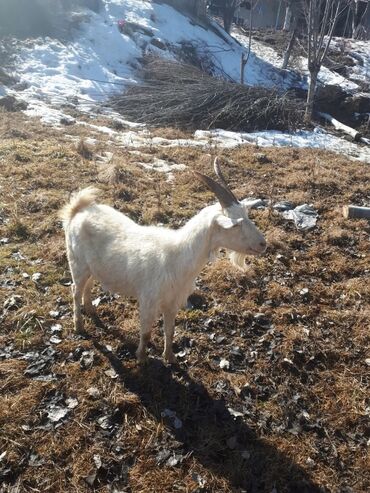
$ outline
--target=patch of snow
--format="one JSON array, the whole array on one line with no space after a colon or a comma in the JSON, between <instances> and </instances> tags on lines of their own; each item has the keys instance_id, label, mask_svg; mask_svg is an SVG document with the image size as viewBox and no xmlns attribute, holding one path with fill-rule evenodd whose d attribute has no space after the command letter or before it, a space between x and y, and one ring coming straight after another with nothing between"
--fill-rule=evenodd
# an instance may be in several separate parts
<instances>
[{"instance_id":1,"label":"patch of snow","mask_svg":"<svg viewBox=\"0 0 370 493\"><path fill-rule=\"evenodd\" d=\"M313 131L284 132L271 130L265 131L246 133L234 132L222 130L200 131L195 131L195 138L198 139L210 141L215 145L230 148L245 144L254 144L263 147L269 147L273 146L282 147L290 147L313 148L326 150L341 154L347 155L350 159L364 161L370 164L370 147L366 146L363 147L328 133L321 128L317 128Z\"/></svg>"},{"instance_id":2,"label":"patch of snow","mask_svg":"<svg viewBox=\"0 0 370 493\"><path fill-rule=\"evenodd\" d=\"M280 72L281 81L280 83L283 88L301 87L307 90L309 78L309 72L307 66L308 60L304 57L299 57L298 62L298 72L289 68L285 70L280 68L283 60L276 50L262 42L252 39L251 50L252 54L259 59L257 70L262 68L262 63L268 63L277 70L271 72L272 79L278 81L277 76ZM318 78L321 83L325 85L340 85L344 90L353 91L359 88L357 84L322 65ZM239 30L235 29L232 34L241 44L247 47L249 42L248 36L242 34ZM370 54L370 42L364 42L368 49ZM334 41L333 48L336 49L337 45ZM248 74L248 65L247 63L246 71ZM252 65L249 70L253 70ZM368 57L370 61L370 55Z\"/></svg>"},{"instance_id":3,"label":"patch of snow","mask_svg":"<svg viewBox=\"0 0 370 493\"><path fill-rule=\"evenodd\" d=\"M92 114L96 103L106 100L109 95L137 82L136 70L140 67L140 58L147 52L160 52L162 56L174 57L171 48L180 48L183 42L196 44L199 54L211 58L217 73L236 81L240 81L240 63L242 54L247 52L248 38L235 31L236 41L213 22L213 29L206 29L167 5L144 0L102 0L103 7L99 13L87 10L85 20L75 32L72 40L66 43L50 38L25 41L22 45L13 75L19 78L18 87L23 87L22 91L0 85L0 95L12 94L28 103L27 115L40 117L44 123L60 126L62 118L71 121L68 110L75 109ZM86 125L91 131L107 134L114 144L133 148L143 146L196 146L208 149L212 143L225 147L233 147L243 144L257 144L261 146L281 146L321 148L345 154L351 158L370 162L370 150L322 131L310 132L303 131L292 133L272 131L241 133L216 130L207 132L197 131L193 139L168 139L152 136L145 126L125 121L112 111L109 115L126 129L118 132L112 128L74 120L74 125ZM308 75L303 66L303 75L291 70L280 70L281 59L273 49L253 39L251 53L245 71L246 84L287 89L291 87L307 87ZM355 55L356 64L352 69L352 78L361 81L369 81L370 65L370 41L345 40L348 50ZM357 89L357 84L323 67L319 74L322 83L338 84L349 90ZM120 18L140 26L129 37L118 30L117 23ZM141 163L159 171L169 173L170 163ZM170 47L168 51L153 46L151 34L165 46ZM341 50L340 39L333 39L333 49ZM222 37L217 35L217 29L222 33ZM305 67L307 62L302 58L302 62Z\"/></svg>"},{"instance_id":4,"label":"patch of snow","mask_svg":"<svg viewBox=\"0 0 370 493\"><path fill-rule=\"evenodd\" d=\"M222 130L218 129L207 131L199 130L195 132L193 139L170 139L152 136L148 130L117 132L107 127L92 126L97 131L108 132L112 138L112 145L134 148L158 146L167 147L198 147L209 151L215 147L228 148L234 148L243 145L253 145L261 147L292 147L321 149L348 156L352 160L359 160L370 164L370 146L362 146L326 132L323 128L318 127L311 131L302 130L294 132L286 132L271 130L247 133Z\"/></svg>"},{"instance_id":5,"label":"patch of snow","mask_svg":"<svg viewBox=\"0 0 370 493\"><path fill-rule=\"evenodd\" d=\"M307 82L306 78L301 76L298 72L288 69L281 69L282 62L282 58L274 49L259 41L252 39L250 57L245 68L245 83L251 85L261 85L267 87L273 87L287 90L293 87L303 87L307 86ZM234 38L238 40L245 50L248 50L249 41L248 36L241 33L237 28L231 31Z\"/></svg>"},{"instance_id":6,"label":"patch of snow","mask_svg":"<svg viewBox=\"0 0 370 493\"><path fill-rule=\"evenodd\" d=\"M330 70L326 67L322 66L319 73L318 78L319 82L325 85L338 85L343 89L349 92L357 90L359 86L355 83L335 72ZM309 81L310 78L309 72L307 66L308 62L306 57L300 57L299 60L302 73L306 76Z\"/></svg>"},{"instance_id":7,"label":"patch of snow","mask_svg":"<svg viewBox=\"0 0 370 493\"><path fill-rule=\"evenodd\" d=\"M171 163L162 159L154 158L151 163L139 162L135 163L148 170L149 170L167 174L167 181L172 181L174 177L173 175L173 171L182 171L188 167L186 165L182 164Z\"/></svg>"},{"instance_id":8,"label":"patch of snow","mask_svg":"<svg viewBox=\"0 0 370 493\"><path fill-rule=\"evenodd\" d=\"M334 38L332 42L332 47L338 52L342 51L350 56L356 64L352 67L347 67L349 74L349 78L353 80L370 84L370 40L363 41L351 39Z\"/></svg>"},{"instance_id":9,"label":"patch of snow","mask_svg":"<svg viewBox=\"0 0 370 493\"><path fill-rule=\"evenodd\" d=\"M246 51L245 47L223 32L224 39L217 35L217 28L206 29L168 5L142 0L104 0L101 12L86 11L85 19L74 33L73 39L65 43L59 40L50 38L41 38L24 42L17 56L17 60L13 75L19 79L19 86L25 87L22 91L6 88L1 90L27 102L29 106L26 112L29 116L36 116L48 124L59 125L61 118L68 119L68 109L76 109L86 112L92 112L95 104L104 100L111 94L137 82L136 70L140 67L140 59L145 53L152 52L159 53L163 56L174 57L171 48L180 48L184 42L195 44L199 55L211 59L217 73L235 81L240 81L240 62L242 53ZM286 72L277 70L270 60L265 61L252 53L245 72L246 84L281 87L287 87L291 81ZM120 32L116 23L121 19L134 23L138 28L129 36ZM161 50L150 43L154 37L165 45L170 51Z\"/></svg>"}]
</instances>

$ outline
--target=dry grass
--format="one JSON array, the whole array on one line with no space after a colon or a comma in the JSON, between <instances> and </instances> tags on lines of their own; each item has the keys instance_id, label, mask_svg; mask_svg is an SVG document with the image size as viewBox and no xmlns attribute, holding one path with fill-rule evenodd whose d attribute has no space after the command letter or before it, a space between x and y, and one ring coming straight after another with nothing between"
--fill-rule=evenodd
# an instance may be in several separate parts
<instances>
[{"instance_id":1,"label":"dry grass","mask_svg":"<svg viewBox=\"0 0 370 493\"><path fill-rule=\"evenodd\" d=\"M0 348L10 348L11 356L0 361L0 491L103 492L238 492L242 491L308 493L319 491L364 493L370 489L366 442L368 438L368 368L365 363L369 324L369 225L363 221L346 221L340 217L341 204L353 201L364 203L369 200L364 186L369 166L352 162L331 153L306 150L264 149L268 161L256 159L253 146L221 151L229 166L225 171L234 190L241 196L250 195L314 203L321 215L314 231L303 234L271 210L251 213L270 241L266 256L251 259L247 273L235 272L225 257L205 268L196 287L204 302L195 310L180 312L177 323L176 347L187 352L176 369L161 364L162 340L158 323L150 351L152 357L148 368L138 368L133 355L138 337L136 305L132 300L103 298L98 308L103 328L88 319L86 340L73 335L68 269L57 211L75 188L98 183L107 202L144 224L156 219L176 227L214 198L187 172L177 172L173 184L135 164L137 156L116 147L111 163L102 166L94 157L113 148L102 140L89 161L81 156L74 142L86 142L90 132L85 128L67 128L76 140L28 121L22 115L0 116L0 167L0 238L9 238L9 243L0 246L1 305L14 294L20 296L14 309L2 311ZM23 374L29 362L15 354L43 350L50 345L51 327L57 323L63 325L62 342L53 345L58 353L50 368L56 380L41 381ZM211 158L198 149L152 147L148 152L160 159L170 159L209 174ZM50 430L40 428L45 416L45 403L55 391L79 402L62 425ZM94 366L84 369L74 355L84 350L94 351ZM174 410L184 425L177 430L161 413L166 409ZM161 451L182 457L176 466L161 459ZM108 430L99 426L99 418L110 416L115 426ZM262 326L255 322L255 313L263 313L273 325ZM232 372L219 367L220 357L232 361ZM228 409L243 412L243 417L234 417ZM98 398L89 394L91 387L98 389ZM95 475L92 487L85 481ZM94 296L103 296L98 286ZM41 273L37 281L31 275ZM117 377L106 371L114 369Z\"/></svg>"}]
</instances>

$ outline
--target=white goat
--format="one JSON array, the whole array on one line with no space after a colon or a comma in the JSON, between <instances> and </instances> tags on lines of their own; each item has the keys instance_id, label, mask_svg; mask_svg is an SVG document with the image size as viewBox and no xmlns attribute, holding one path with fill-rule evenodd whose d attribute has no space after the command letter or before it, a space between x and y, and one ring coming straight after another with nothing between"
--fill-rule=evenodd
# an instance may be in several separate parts
<instances>
[{"instance_id":1,"label":"white goat","mask_svg":"<svg viewBox=\"0 0 370 493\"><path fill-rule=\"evenodd\" d=\"M217 196L219 203L204 208L181 228L177 230L154 226L140 226L123 214L112 208L95 202L99 190L89 187L75 194L61 212L66 236L67 253L73 281L74 324L76 332L82 330L81 302L83 297L84 309L88 315L95 315L91 299L91 289L94 279L100 282L105 290L136 298L139 303L141 327L140 341L136 355L140 363L146 359L146 348L151 336L152 324L163 313L165 340L163 357L173 364L176 360L172 347L176 314L192 291L195 279L214 252L223 247L232 251L231 258L240 268L246 254L261 254L266 248L266 242L262 234L249 219L246 206L237 200L226 184L216 159L215 170L221 181L221 185L208 176L195 172L196 176Z\"/></svg>"}]
</instances>

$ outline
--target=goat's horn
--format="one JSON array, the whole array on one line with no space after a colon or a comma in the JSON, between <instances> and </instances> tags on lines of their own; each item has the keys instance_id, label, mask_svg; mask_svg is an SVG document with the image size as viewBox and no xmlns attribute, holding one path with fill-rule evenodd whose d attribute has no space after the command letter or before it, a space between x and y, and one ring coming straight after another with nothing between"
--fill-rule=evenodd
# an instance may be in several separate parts
<instances>
[{"instance_id":1,"label":"goat's horn","mask_svg":"<svg viewBox=\"0 0 370 493\"><path fill-rule=\"evenodd\" d=\"M231 195L236 203L237 202L239 201L230 189L225 179L220 167L218 157L215 157L214 164L214 170L216 174L225 188Z\"/></svg>"},{"instance_id":2,"label":"goat's horn","mask_svg":"<svg viewBox=\"0 0 370 493\"><path fill-rule=\"evenodd\" d=\"M223 186L219 184L211 178L201 173L194 171L195 175L215 194L221 205L224 208L230 207L236 200L229 190L228 190Z\"/></svg>"}]
</instances>

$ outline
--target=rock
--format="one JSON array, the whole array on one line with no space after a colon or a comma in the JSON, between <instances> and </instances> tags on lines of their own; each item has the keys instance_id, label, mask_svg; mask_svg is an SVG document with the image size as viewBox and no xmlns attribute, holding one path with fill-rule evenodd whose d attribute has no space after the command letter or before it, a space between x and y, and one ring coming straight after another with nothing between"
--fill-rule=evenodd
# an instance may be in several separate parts
<instances>
[{"instance_id":1,"label":"rock","mask_svg":"<svg viewBox=\"0 0 370 493\"><path fill-rule=\"evenodd\" d=\"M151 44L156 47L162 50L166 50L167 49L166 44L159 39L158 38L155 38L151 39Z\"/></svg>"},{"instance_id":2,"label":"rock","mask_svg":"<svg viewBox=\"0 0 370 493\"><path fill-rule=\"evenodd\" d=\"M50 317L55 318L59 318L60 314L60 312L55 310L53 310L49 311L49 313Z\"/></svg>"},{"instance_id":3,"label":"rock","mask_svg":"<svg viewBox=\"0 0 370 493\"><path fill-rule=\"evenodd\" d=\"M60 324L54 324L50 327L50 331L54 334L58 334L56 333L62 332L62 325Z\"/></svg>"},{"instance_id":4,"label":"rock","mask_svg":"<svg viewBox=\"0 0 370 493\"><path fill-rule=\"evenodd\" d=\"M76 120L74 118L65 116L60 118L60 124L67 126L69 126L75 124Z\"/></svg>"},{"instance_id":5,"label":"rock","mask_svg":"<svg viewBox=\"0 0 370 493\"><path fill-rule=\"evenodd\" d=\"M323 86L318 86L316 93L316 101L319 101L319 111L331 114L333 113L333 109L337 109L345 100L348 95L349 94L340 87L341 86L335 85L327 85Z\"/></svg>"},{"instance_id":6,"label":"rock","mask_svg":"<svg viewBox=\"0 0 370 493\"><path fill-rule=\"evenodd\" d=\"M4 108L6 111L11 112L15 112L22 111L26 109L27 109L28 104L22 101L18 101L15 97L11 96L6 96L2 98L0 98L0 107Z\"/></svg>"},{"instance_id":7,"label":"rock","mask_svg":"<svg viewBox=\"0 0 370 493\"><path fill-rule=\"evenodd\" d=\"M15 310L19 309L22 304L23 300L21 296L19 295L14 295L6 299L3 305L5 309L10 310Z\"/></svg>"},{"instance_id":8,"label":"rock","mask_svg":"<svg viewBox=\"0 0 370 493\"><path fill-rule=\"evenodd\" d=\"M100 398L101 394L98 388L94 387L91 387L87 389L87 392L90 397L95 400Z\"/></svg>"},{"instance_id":9,"label":"rock","mask_svg":"<svg viewBox=\"0 0 370 493\"><path fill-rule=\"evenodd\" d=\"M89 369L93 366L94 362L94 353L93 351L85 350L87 351L83 351L81 357L79 361L82 369Z\"/></svg>"},{"instance_id":10,"label":"rock","mask_svg":"<svg viewBox=\"0 0 370 493\"><path fill-rule=\"evenodd\" d=\"M244 414L238 411L237 411L230 407L227 408L230 414L231 415L235 418L242 417L244 416Z\"/></svg>"},{"instance_id":11,"label":"rock","mask_svg":"<svg viewBox=\"0 0 370 493\"><path fill-rule=\"evenodd\" d=\"M370 113L370 93L359 93L348 97L347 97L341 106L346 112L351 115L355 113Z\"/></svg>"},{"instance_id":12,"label":"rock","mask_svg":"<svg viewBox=\"0 0 370 493\"><path fill-rule=\"evenodd\" d=\"M181 419L180 419L176 416L176 412L169 409L165 409L165 410L161 412L161 417L164 418L170 418L170 419L172 422L172 424L175 429L179 429L182 428L183 425Z\"/></svg>"},{"instance_id":13,"label":"rock","mask_svg":"<svg viewBox=\"0 0 370 493\"><path fill-rule=\"evenodd\" d=\"M58 335L54 335L49 339L52 344L58 344L62 342L62 339L57 336Z\"/></svg>"},{"instance_id":14,"label":"rock","mask_svg":"<svg viewBox=\"0 0 370 493\"><path fill-rule=\"evenodd\" d=\"M220 368L222 369L229 370L230 368L230 362L227 360L223 358L222 358L219 364Z\"/></svg>"},{"instance_id":15,"label":"rock","mask_svg":"<svg viewBox=\"0 0 370 493\"><path fill-rule=\"evenodd\" d=\"M259 163L262 164L270 163L271 161L267 156L265 153L259 152L257 152L253 154L254 159Z\"/></svg>"},{"instance_id":16,"label":"rock","mask_svg":"<svg viewBox=\"0 0 370 493\"><path fill-rule=\"evenodd\" d=\"M292 202L288 201L281 201L279 202L278 202L273 205L273 209L276 210L280 212L287 211L294 209L294 206Z\"/></svg>"},{"instance_id":17,"label":"rock","mask_svg":"<svg viewBox=\"0 0 370 493\"><path fill-rule=\"evenodd\" d=\"M187 309L200 309L198 310L204 309L207 303L205 297L199 294L193 293L188 297L187 304Z\"/></svg>"},{"instance_id":18,"label":"rock","mask_svg":"<svg viewBox=\"0 0 370 493\"><path fill-rule=\"evenodd\" d=\"M237 444L237 437L234 435L228 439L226 443L229 448L229 449L234 450L236 448Z\"/></svg>"},{"instance_id":19,"label":"rock","mask_svg":"<svg viewBox=\"0 0 370 493\"><path fill-rule=\"evenodd\" d=\"M308 231L314 228L316 224L318 218L318 214L312 205L306 204L302 204L294 209L285 211L283 213L284 218L289 220L293 220L297 229L300 231Z\"/></svg>"},{"instance_id":20,"label":"rock","mask_svg":"<svg viewBox=\"0 0 370 493\"><path fill-rule=\"evenodd\" d=\"M109 369L104 372L109 378L113 379L117 379L118 375L113 369Z\"/></svg>"}]
</instances>

